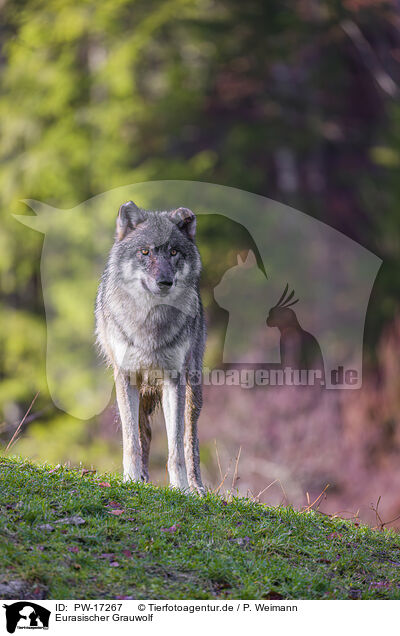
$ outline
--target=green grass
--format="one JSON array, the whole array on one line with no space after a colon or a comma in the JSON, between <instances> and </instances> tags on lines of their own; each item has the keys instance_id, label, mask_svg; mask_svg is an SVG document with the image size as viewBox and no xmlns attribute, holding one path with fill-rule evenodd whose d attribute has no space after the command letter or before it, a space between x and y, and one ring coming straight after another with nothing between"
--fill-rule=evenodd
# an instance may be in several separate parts
<instances>
[{"instance_id":1,"label":"green grass","mask_svg":"<svg viewBox=\"0 0 400 636\"><path fill-rule=\"evenodd\" d=\"M1 458L0 584L3 590L16 581L25 581L32 595L53 599L129 598L214 599L311 599L400 598L400 536L391 531L378 532L340 519L331 519L316 512L299 512L287 507L271 508L239 497L227 502L212 493L202 498L183 494L175 490L140 484L123 484L120 476L87 474L81 477L81 471L64 467L52 471L51 465L40 466L14 458ZM86 522L79 525L56 522L70 516L79 516ZM101 486L99 482L107 482L111 486ZM111 514L117 510L123 510L122 514Z\"/></svg>"}]
</instances>

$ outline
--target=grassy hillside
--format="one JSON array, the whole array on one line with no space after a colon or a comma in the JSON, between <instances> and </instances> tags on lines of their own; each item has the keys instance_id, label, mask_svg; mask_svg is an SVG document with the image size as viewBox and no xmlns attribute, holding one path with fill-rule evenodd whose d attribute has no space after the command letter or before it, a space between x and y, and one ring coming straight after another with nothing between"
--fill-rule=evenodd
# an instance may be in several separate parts
<instances>
[{"instance_id":1,"label":"grassy hillside","mask_svg":"<svg viewBox=\"0 0 400 636\"><path fill-rule=\"evenodd\" d=\"M202 498L148 485L124 485L119 476L94 474L62 467L38 466L18 459L2 458L0 462L0 537L0 597L5 598L141 598L210 599L393 598L400 598L400 537L391 531L378 532L338 519L334 520L314 512L299 513L289 508L273 508L238 498L229 503L212 494Z\"/></svg>"}]
</instances>

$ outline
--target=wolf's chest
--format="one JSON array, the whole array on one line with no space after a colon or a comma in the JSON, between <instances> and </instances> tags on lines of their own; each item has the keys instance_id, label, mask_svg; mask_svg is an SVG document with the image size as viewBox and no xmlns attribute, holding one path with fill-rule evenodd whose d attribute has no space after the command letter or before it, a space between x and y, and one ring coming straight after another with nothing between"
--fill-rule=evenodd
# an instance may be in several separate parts
<instances>
[{"instance_id":1,"label":"wolf's chest","mask_svg":"<svg viewBox=\"0 0 400 636\"><path fill-rule=\"evenodd\" d=\"M156 348L149 342L139 336L134 337L133 341L129 342L115 332L109 335L109 345L115 362L120 369L129 372L151 369L170 370L180 370L183 368L189 347L189 342L185 339L180 339L175 342Z\"/></svg>"}]
</instances>

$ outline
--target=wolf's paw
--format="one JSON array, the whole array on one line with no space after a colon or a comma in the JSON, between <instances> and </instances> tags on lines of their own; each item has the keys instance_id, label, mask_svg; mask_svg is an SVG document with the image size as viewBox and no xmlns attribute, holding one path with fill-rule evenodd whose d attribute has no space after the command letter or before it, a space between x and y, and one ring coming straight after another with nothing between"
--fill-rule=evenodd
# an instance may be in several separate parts
<instances>
[{"instance_id":1,"label":"wolf's paw","mask_svg":"<svg viewBox=\"0 0 400 636\"><path fill-rule=\"evenodd\" d=\"M143 481L141 476L138 477L130 474L131 473L128 473L123 475L123 482L126 483L132 483L137 482L142 483Z\"/></svg>"},{"instance_id":2,"label":"wolf's paw","mask_svg":"<svg viewBox=\"0 0 400 636\"><path fill-rule=\"evenodd\" d=\"M199 484L192 484L194 485L190 485L190 492L191 494L195 494L199 496L205 496L207 491L206 490L204 486Z\"/></svg>"}]
</instances>

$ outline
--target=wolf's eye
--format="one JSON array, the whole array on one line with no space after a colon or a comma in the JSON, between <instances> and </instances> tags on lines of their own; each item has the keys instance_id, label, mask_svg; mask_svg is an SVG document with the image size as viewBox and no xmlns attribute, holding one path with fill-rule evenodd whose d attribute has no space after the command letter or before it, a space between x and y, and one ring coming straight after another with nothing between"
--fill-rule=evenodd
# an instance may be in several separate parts
<instances>
[{"instance_id":1,"label":"wolf's eye","mask_svg":"<svg viewBox=\"0 0 400 636\"><path fill-rule=\"evenodd\" d=\"M171 249L170 252L171 256L175 256L177 254L177 250L175 249Z\"/></svg>"},{"instance_id":2,"label":"wolf's eye","mask_svg":"<svg viewBox=\"0 0 400 636\"><path fill-rule=\"evenodd\" d=\"M143 249L142 248L141 253L146 256L149 255L149 250L147 249Z\"/></svg>"}]
</instances>

